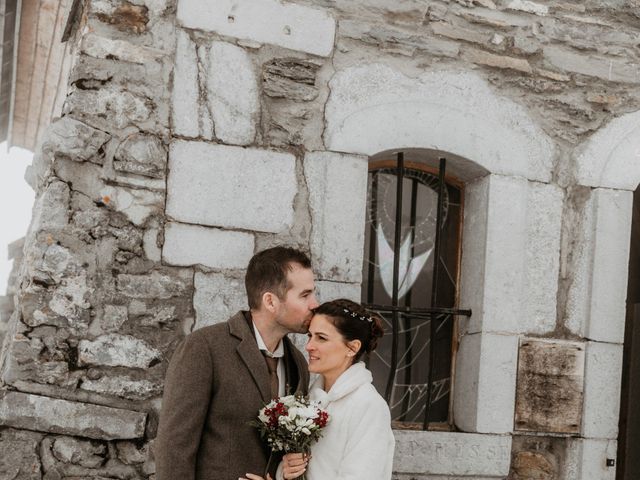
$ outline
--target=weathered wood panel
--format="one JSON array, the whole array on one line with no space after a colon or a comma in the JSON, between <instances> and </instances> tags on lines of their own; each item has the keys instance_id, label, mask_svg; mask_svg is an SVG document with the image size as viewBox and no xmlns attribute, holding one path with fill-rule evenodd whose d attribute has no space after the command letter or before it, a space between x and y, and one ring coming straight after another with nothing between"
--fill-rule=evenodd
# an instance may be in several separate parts
<instances>
[{"instance_id":1,"label":"weathered wood panel","mask_svg":"<svg viewBox=\"0 0 640 480\"><path fill-rule=\"evenodd\" d=\"M516 398L515 429L521 431L580 434L583 397L585 349L583 344L575 342L542 340L524 338L520 343Z\"/></svg>"},{"instance_id":2,"label":"weathered wood panel","mask_svg":"<svg viewBox=\"0 0 640 480\"><path fill-rule=\"evenodd\" d=\"M69 44L60 42L65 24L69 0L24 0L21 21L15 91L15 101L13 117L13 126L10 135L10 143L33 151L54 115L59 114L66 89L69 67Z\"/></svg>"}]
</instances>

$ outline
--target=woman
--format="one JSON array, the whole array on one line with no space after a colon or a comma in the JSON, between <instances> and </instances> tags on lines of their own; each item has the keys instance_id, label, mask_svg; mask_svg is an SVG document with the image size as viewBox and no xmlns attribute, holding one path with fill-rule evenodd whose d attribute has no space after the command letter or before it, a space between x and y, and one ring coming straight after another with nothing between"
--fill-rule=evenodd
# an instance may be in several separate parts
<instances>
[{"instance_id":1,"label":"woman","mask_svg":"<svg viewBox=\"0 0 640 480\"><path fill-rule=\"evenodd\" d=\"M393 454L395 443L390 424L390 414L387 404L372 385L372 375L361 360L363 356L376 348L378 340L383 334L382 322L379 317L368 312L360 305L349 300L341 299L325 303L316 309L309 328L307 350L309 357L309 372L320 374L310 387L310 398L319 402L330 415L330 420L320 440L311 447L311 459L299 454L286 454L278 469L277 480L293 480L306 472L307 480L346 480L367 479L386 480L391 479ZM261 480L260 475L246 474L249 480Z\"/></svg>"}]
</instances>

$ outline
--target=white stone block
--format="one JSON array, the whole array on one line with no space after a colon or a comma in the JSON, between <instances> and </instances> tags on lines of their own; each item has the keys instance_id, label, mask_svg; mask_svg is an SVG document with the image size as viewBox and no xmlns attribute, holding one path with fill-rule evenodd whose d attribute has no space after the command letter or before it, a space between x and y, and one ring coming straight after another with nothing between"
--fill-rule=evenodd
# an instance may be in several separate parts
<instances>
[{"instance_id":1,"label":"white stone block","mask_svg":"<svg viewBox=\"0 0 640 480\"><path fill-rule=\"evenodd\" d=\"M584 401L582 431L584 437L616 439L618 432L618 420L621 390L621 378L623 351L623 345L594 342L588 342L586 352L584 390Z\"/></svg>"},{"instance_id":2,"label":"white stone block","mask_svg":"<svg viewBox=\"0 0 640 480\"><path fill-rule=\"evenodd\" d=\"M207 83L207 98L214 125L216 137L223 142L228 144L245 145L251 144L255 138L257 122L259 118L260 108L257 77L250 58L244 49L225 42L212 42L209 52Z\"/></svg>"},{"instance_id":3,"label":"white stone block","mask_svg":"<svg viewBox=\"0 0 640 480\"><path fill-rule=\"evenodd\" d=\"M216 32L222 35L251 41L276 45L293 50L301 51L321 56L328 56L333 50L335 31L335 21L326 11L290 3L283 3L277 0L178 0L177 19L184 27Z\"/></svg>"},{"instance_id":4,"label":"white stone block","mask_svg":"<svg viewBox=\"0 0 640 480\"><path fill-rule=\"evenodd\" d=\"M522 328L523 297L525 282L527 234L527 204L528 182L521 178L505 177L494 175L490 176L487 226L483 308L482 317L477 316L472 322L482 321L481 330L495 332L521 332Z\"/></svg>"},{"instance_id":5,"label":"white stone block","mask_svg":"<svg viewBox=\"0 0 640 480\"><path fill-rule=\"evenodd\" d=\"M396 441L396 448L394 454L394 472L399 473L440 475L447 476L464 476L469 478L488 477L506 477L509 473L512 440L510 436L462 433L463 432L407 431L395 430L394 434Z\"/></svg>"},{"instance_id":6,"label":"white stone block","mask_svg":"<svg viewBox=\"0 0 640 480\"><path fill-rule=\"evenodd\" d=\"M584 207L573 253L575 260L571 273L571 286L568 293L566 325L574 333L592 340L615 343L622 343L624 339L624 330L628 265L633 194L627 191L603 189L594 189Z\"/></svg>"},{"instance_id":7,"label":"white stone block","mask_svg":"<svg viewBox=\"0 0 640 480\"><path fill-rule=\"evenodd\" d=\"M484 433L510 433L513 429L517 368L518 346L518 336L499 335L487 333L463 335L460 345L456 365L456 379L454 393L454 418L457 425L462 431Z\"/></svg>"},{"instance_id":8,"label":"white stone block","mask_svg":"<svg viewBox=\"0 0 640 480\"><path fill-rule=\"evenodd\" d=\"M577 181L582 185L597 187L617 188L629 190L635 190L640 182L640 112L636 111L611 120L605 127L599 130L588 139L585 144L576 149L575 160Z\"/></svg>"},{"instance_id":9,"label":"white stone block","mask_svg":"<svg viewBox=\"0 0 640 480\"><path fill-rule=\"evenodd\" d=\"M472 310L472 316L468 319L461 319L461 327L468 332L477 332L481 330L484 313L484 288L485 268L487 256L486 248L489 205L490 176L488 175L465 185L465 202L462 239L462 249L460 283L460 297L459 304L463 308Z\"/></svg>"},{"instance_id":10,"label":"white stone block","mask_svg":"<svg viewBox=\"0 0 640 480\"><path fill-rule=\"evenodd\" d=\"M465 432L476 432L476 428L478 413L478 394L480 374L480 362L482 334L465 334L460 340L456 360L455 384L453 390L454 399L453 404L453 417L457 428Z\"/></svg>"},{"instance_id":11,"label":"white stone block","mask_svg":"<svg viewBox=\"0 0 640 480\"><path fill-rule=\"evenodd\" d=\"M321 303L341 298L345 298L355 302L360 303L361 299L361 284L353 283L347 283L328 281L317 281L315 282L317 293L317 300Z\"/></svg>"},{"instance_id":12,"label":"white stone block","mask_svg":"<svg viewBox=\"0 0 640 480\"><path fill-rule=\"evenodd\" d=\"M193 302L196 315L196 323L194 329L197 329L225 321L240 310L248 310L244 283L244 279L237 278L218 273L207 274L196 271L195 278L195 290Z\"/></svg>"},{"instance_id":13,"label":"white stone block","mask_svg":"<svg viewBox=\"0 0 640 480\"><path fill-rule=\"evenodd\" d=\"M359 283L362 277L362 261L363 255L368 163L364 157L339 154L328 152L314 152L306 155L304 162L304 174L309 193L309 205L312 219L311 232L311 254L317 274L322 279Z\"/></svg>"},{"instance_id":14,"label":"white stone block","mask_svg":"<svg viewBox=\"0 0 640 480\"><path fill-rule=\"evenodd\" d=\"M614 440L590 439L580 439L567 439L567 451L564 471L560 480L614 480L616 477L616 466L606 466L607 459L611 459L616 460L617 450L617 442Z\"/></svg>"},{"instance_id":15,"label":"white stone block","mask_svg":"<svg viewBox=\"0 0 640 480\"><path fill-rule=\"evenodd\" d=\"M594 240L589 319L586 337L592 340L616 343L624 343L624 336L628 274L628 267L633 207L633 192L596 189L594 192L597 211Z\"/></svg>"},{"instance_id":16,"label":"white stone block","mask_svg":"<svg viewBox=\"0 0 640 480\"><path fill-rule=\"evenodd\" d=\"M562 189L555 185L529 182L527 195L525 267L524 286L521 296L523 314L519 326L519 332L543 334L554 330L556 326L557 308L557 299L564 193Z\"/></svg>"},{"instance_id":17,"label":"white stone block","mask_svg":"<svg viewBox=\"0 0 640 480\"><path fill-rule=\"evenodd\" d=\"M291 154L271 151L211 144L199 142L177 141L170 146L168 186L167 214L180 222L278 233L290 227L293 221L293 201L297 191L297 182L295 170L295 157Z\"/></svg>"},{"instance_id":18,"label":"white stone block","mask_svg":"<svg viewBox=\"0 0 640 480\"><path fill-rule=\"evenodd\" d=\"M254 238L251 234L235 231L227 231L219 229L176 223L168 223L165 229L165 241L162 254L165 264L180 266L189 266L199 264L212 268L229 269L246 268L254 250Z\"/></svg>"},{"instance_id":19,"label":"white stone block","mask_svg":"<svg viewBox=\"0 0 640 480\"><path fill-rule=\"evenodd\" d=\"M451 174L460 173L463 181L482 175L482 170L505 175L521 176L533 180L550 182L554 155L554 144L523 107L497 94L484 80L475 74L443 71L425 73L418 78L409 78L397 70L382 64L369 64L340 70L330 81L330 94L326 108L325 146L334 151L371 155L384 151L403 147L435 149L452 153ZM464 158L473 159L475 166Z\"/></svg>"},{"instance_id":20,"label":"white stone block","mask_svg":"<svg viewBox=\"0 0 640 480\"><path fill-rule=\"evenodd\" d=\"M198 67L196 47L184 30L177 29L176 51L172 95L172 116L173 130L175 134L188 137L196 137L200 136L199 113L199 102L200 96L198 78Z\"/></svg>"},{"instance_id":21,"label":"white stone block","mask_svg":"<svg viewBox=\"0 0 640 480\"><path fill-rule=\"evenodd\" d=\"M473 311L470 319L462 323L467 332L544 333L554 330L556 322L556 300L560 250L563 191L557 186L525 181L521 178L490 175L468 185L466 189L460 305Z\"/></svg>"}]
</instances>

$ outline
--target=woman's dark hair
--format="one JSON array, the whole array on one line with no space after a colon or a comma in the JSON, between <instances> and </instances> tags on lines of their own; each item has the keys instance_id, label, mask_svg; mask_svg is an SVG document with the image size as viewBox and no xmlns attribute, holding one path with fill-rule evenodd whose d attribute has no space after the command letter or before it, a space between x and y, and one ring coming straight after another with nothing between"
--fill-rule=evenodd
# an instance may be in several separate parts
<instances>
[{"instance_id":1,"label":"woman's dark hair","mask_svg":"<svg viewBox=\"0 0 640 480\"><path fill-rule=\"evenodd\" d=\"M359 340L362 345L361 349L357 352L354 358L354 363L360 360L364 353L370 353L377 347L378 341L384 334L383 323L380 316L370 312L361 305L350 300L346 299L339 299L324 303L314 310L314 314L323 314L330 318L333 324L346 341Z\"/></svg>"}]
</instances>

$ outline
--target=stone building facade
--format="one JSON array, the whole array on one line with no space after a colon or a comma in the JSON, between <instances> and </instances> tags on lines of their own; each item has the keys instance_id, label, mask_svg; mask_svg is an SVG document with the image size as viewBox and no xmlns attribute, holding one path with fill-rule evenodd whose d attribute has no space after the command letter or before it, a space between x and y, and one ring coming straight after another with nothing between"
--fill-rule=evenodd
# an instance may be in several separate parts
<instances>
[{"instance_id":1,"label":"stone building facade","mask_svg":"<svg viewBox=\"0 0 640 480\"><path fill-rule=\"evenodd\" d=\"M7 325L0 366L0 477L13 479L154 478L153 448L165 369L177 342L190 331L222 320L245 305L242 277L249 258L258 250L284 242L311 252L320 298L361 297L368 164L398 150L410 151L414 162L433 167L438 156L448 156L450 173L464 190L459 305L472 310L471 318L458 318L450 431L396 431L395 479L525 479L605 480L615 478L626 293L633 196L640 179L640 4L635 0L540 1L516 0L242 0L89 0L71 17L73 57L63 115L51 124L28 175L38 194L17 283L16 309Z\"/></svg>"}]
</instances>

